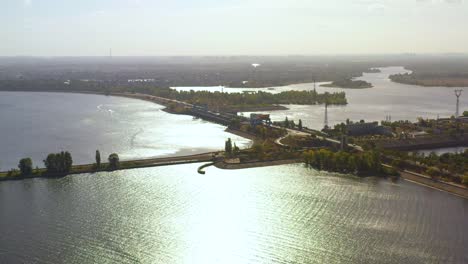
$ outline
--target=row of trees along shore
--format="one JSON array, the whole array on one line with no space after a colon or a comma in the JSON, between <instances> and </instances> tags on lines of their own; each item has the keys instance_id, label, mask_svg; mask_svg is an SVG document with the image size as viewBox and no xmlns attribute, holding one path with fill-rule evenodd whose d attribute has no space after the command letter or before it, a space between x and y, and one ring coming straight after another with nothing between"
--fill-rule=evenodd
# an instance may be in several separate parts
<instances>
[{"instance_id":1,"label":"row of trees along shore","mask_svg":"<svg viewBox=\"0 0 468 264\"><path fill-rule=\"evenodd\" d=\"M374 176L378 175L387 176L398 176L398 171L382 166L381 155L379 152L375 151L361 152L363 153L339 151L337 153L327 149L319 149L317 150L309 150L304 153L304 160L307 165L313 168L332 172L347 173L362 176Z\"/></svg>"},{"instance_id":2,"label":"row of trees along shore","mask_svg":"<svg viewBox=\"0 0 468 264\"><path fill-rule=\"evenodd\" d=\"M9 170L6 175L7 177L20 176L26 177L35 175L50 176L58 176L65 175L73 171L73 160L71 154L67 151L61 151L63 152L49 154L43 162L46 169L33 168L33 162L31 158L23 158L19 161L18 168L20 170L13 169ZM120 168L120 160L118 154L114 153L110 154L108 158L108 163L106 167L101 164L101 156L99 150L96 150L95 161L97 162L94 164L92 169L96 171L103 170L114 170Z\"/></svg>"},{"instance_id":3,"label":"row of trees along shore","mask_svg":"<svg viewBox=\"0 0 468 264\"><path fill-rule=\"evenodd\" d=\"M273 122L273 124L279 126L287 128L296 128L300 130L304 129L303 128L302 120L300 119L299 118L297 125L294 120L289 120L287 116L284 121L277 121Z\"/></svg>"},{"instance_id":4,"label":"row of trees along shore","mask_svg":"<svg viewBox=\"0 0 468 264\"><path fill-rule=\"evenodd\" d=\"M464 184L468 187L468 148L464 152L454 153L446 153L438 155L434 152L427 154L415 152L406 152L391 150L385 151L385 154L393 158L393 166L407 169L428 175L435 179L441 178L442 180L451 181Z\"/></svg>"},{"instance_id":5,"label":"row of trees along shore","mask_svg":"<svg viewBox=\"0 0 468 264\"><path fill-rule=\"evenodd\" d=\"M304 105L323 104L326 102L329 104L340 105L344 105L348 103L344 92L328 93L318 93L314 91L286 91L275 94L261 91L250 93L227 93L203 91L179 91L171 89L159 89L154 91L154 95L192 103L198 103L210 105L258 105L281 104L297 104Z\"/></svg>"},{"instance_id":6,"label":"row of trees along shore","mask_svg":"<svg viewBox=\"0 0 468 264\"><path fill-rule=\"evenodd\" d=\"M150 84L129 85L113 84L106 84L102 82L72 80L71 85L65 85L63 81L45 80L0 80L0 90L26 90L39 91L43 90L50 91L74 91L97 92L108 94L115 93L139 93L163 97L193 103L197 103L220 106L249 105L294 104L322 104L326 102L335 105L344 105L348 103L344 92L328 93L330 92L320 93L313 91L287 91L275 94L261 91L254 93L227 93L203 91L179 91L166 87L160 87Z\"/></svg>"}]
</instances>

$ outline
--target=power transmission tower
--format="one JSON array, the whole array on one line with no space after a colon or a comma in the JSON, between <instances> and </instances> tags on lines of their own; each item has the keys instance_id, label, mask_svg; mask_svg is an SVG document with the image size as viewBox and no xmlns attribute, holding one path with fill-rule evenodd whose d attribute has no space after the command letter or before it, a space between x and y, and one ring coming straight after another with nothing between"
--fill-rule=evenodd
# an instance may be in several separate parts
<instances>
[{"instance_id":1,"label":"power transmission tower","mask_svg":"<svg viewBox=\"0 0 468 264\"><path fill-rule=\"evenodd\" d=\"M456 109L455 118L458 118L459 116L459 99L461 95L463 90L459 89L461 90L457 90L453 91L455 92L455 95L457 99L456 105Z\"/></svg>"}]
</instances>

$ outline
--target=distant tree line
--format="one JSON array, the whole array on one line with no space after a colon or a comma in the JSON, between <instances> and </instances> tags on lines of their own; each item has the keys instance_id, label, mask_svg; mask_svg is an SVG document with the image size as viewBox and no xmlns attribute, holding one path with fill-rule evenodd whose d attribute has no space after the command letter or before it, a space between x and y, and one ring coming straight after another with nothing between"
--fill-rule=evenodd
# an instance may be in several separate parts
<instances>
[{"instance_id":1,"label":"distant tree line","mask_svg":"<svg viewBox=\"0 0 468 264\"><path fill-rule=\"evenodd\" d=\"M374 86L370 83L362 80L342 79L341 80L333 81L333 82L329 84L324 84L320 86L327 87L348 88L355 89L371 88Z\"/></svg>"},{"instance_id":2,"label":"distant tree line","mask_svg":"<svg viewBox=\"0 0 468 264\"><path fill-rule=\"evenodd\" d=\"M394 82L406 84L425 86L433 86L456 87L463 87L468 86L468 73L427 73L423 74L419 73L406 73L400 74L390 75L390 79Z\"/></svg>"},{"instance_id":3,"label":"distant tree line","mask_svg":"<svg viewBox=\"0 0 468 264\"><path fill-rule=\"evenodd\" d=\"M65 175L73 171L73 160L71 154L67 151L61 151L63 152L49 154L43 161L45 169L33 168L33 162L31 158L21 158L18 164L18 169L12 169L7 172L6 176L10 177L15 176L21 176L26 177L34 175L41 176L60 176ZM95 158L96 162L93 167L93 169L98 171L103 169L111 170L115 170L120 168L120 160L118 154L114 153L110 154L108 158L108 164L104 169L101 162L101 156L99 150L96 150ZM238 152L238 148L234 145L234 150Z\"/></svg>"},{"instance_id":4,"label":"distant tree line","mask_svg":"<svg viewBox=\"0 0 468 264\"><path fill-rule=\"evenodd\" d=\"M410 155L406 158L411 160L416 161L429 167L434 167L439 169L437 170L445 170L453 174L468 175L468 149L463 152L459 153L446 153L439 155L433 152L428 155L421 154L415 153L412 155Z\"/></svg>"},{"instance_id":5,"label":"distant tree line","mask_svg":"<svg viewBox=\"0 0 468 264\"><path fill-rule=\"evenodd\" d=\"M276 94L261 91L252 93L227 93L203 91L178 91L171 89L158 89L153 92L152 95L173 99L186 102L193 104L199 104L206 105L211 108L222 108L228 106L261 106L279 104L294 104L305 105L324 104L326 101L328 104L341 105L347 105L347 100L344 92L328 93L318 93L314 91L287 91Z\"/></svg>"},{"instance_id":6,"label":"distant tree line","mask_svg":"<svg viewBox=\"0 0 468 264\"><path fill-rule=\"evenodd\" d=\"M43 90L50 91L78 91L99 92L107 94L115 92L119 92L140 93L168 98L195 104L205 104L211 107L216 107L221 108L227 106L257 106L279 104L296 104L305 105L322 104L326 103L336 105L347 105L346 97L344 92L328 93L318 93L314 91L287 91L276 94L261 91L253 93L228 93L201 91L179 91L168 88L160 88L148 85L134 86L110 85L102 82L90 81L73 81L68 85L61 82L50 80L26 80L22 81L0 80L0 90L16 90L39 91Z\"/></svg>"},{"instance_id":7,"label":"distant tree line","mask_svg":"<svg viewBox=\"0 0 468 264\"><path fill-rule=\"evenodd\" d=\"M297 125L294 120L289 120L288 116L287 118L286 116L284 121L277 121L273 122L273 124L281 127L288 128L292 128L292 129L296 128L299 130L303 130L303 126L302 121L303 120L299 119Z\"/></svg>"}]
</instances>

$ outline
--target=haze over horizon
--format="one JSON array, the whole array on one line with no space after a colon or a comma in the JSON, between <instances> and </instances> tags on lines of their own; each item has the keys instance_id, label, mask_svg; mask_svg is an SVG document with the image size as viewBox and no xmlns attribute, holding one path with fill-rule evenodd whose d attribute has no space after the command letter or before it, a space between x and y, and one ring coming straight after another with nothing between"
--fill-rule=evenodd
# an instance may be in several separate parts
<instances>
[{"instance_id":1,"label":"haze over horizon","mask_svg":"<svg viewBox=\"0 0 468 264\"><path fill-rule=\"evenodd\" d=\"M4 26L0 28L3 41L0 47L0 56L107 56L111 47L114 56L234 55L294 55L358 54L419 53L468 53L468 34L461 34L468 23L468 3L463 0L361 0L349 1L341 0L319 1L296 0L290 1L269 0L215 1L211 0L191 1L105 0L99 1L85 0L77 2L50 0L7 0L1 4L0 21Z\"/></svg>"}]
</instances>

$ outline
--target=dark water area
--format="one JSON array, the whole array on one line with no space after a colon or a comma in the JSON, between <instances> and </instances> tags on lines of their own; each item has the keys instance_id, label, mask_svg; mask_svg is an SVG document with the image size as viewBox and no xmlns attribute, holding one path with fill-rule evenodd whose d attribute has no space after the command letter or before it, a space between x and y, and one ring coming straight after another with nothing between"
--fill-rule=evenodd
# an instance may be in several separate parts
<instances>
[{"instance_id":1,"label":"dark water area","mask_svg":"<svg viewBox=\"0 0 468 264\"><path fill-rule=\"evenodd\" d=\"M117 152L121 159L156 157L186 154L194 154L223 149L225 140L230 136L238 146L246 146L250 144L249 140L224 132L225 127L200 120L194 120L191 116L173 115L162 111L163 106L140 100L100 95L82 94L9 92L0 92L0 118L1 122L0 139L0 170L4 171L16 167L20 158L31 157L35 166L44 166L42 161L49 153L63 151L71 151L75 164L94 163L95 151L99 149L104 160L110 153Z\"/></svg>"},{"instance_id":2,"label":"dark water area","mask_svg":"<svg viewBox=\"0 0 468 264\"><path fill-rule=\"evenodd\" d=\"M468 200L404 181L396 183L375 178L364 179L321 172L305 168L301 165L292 165L231 171L209 168L206 175L196 174L197 164L72 176L59 179L36 179L0 183L0 263L396 263L468 263Z\"/></svg>"}]
</instances>

